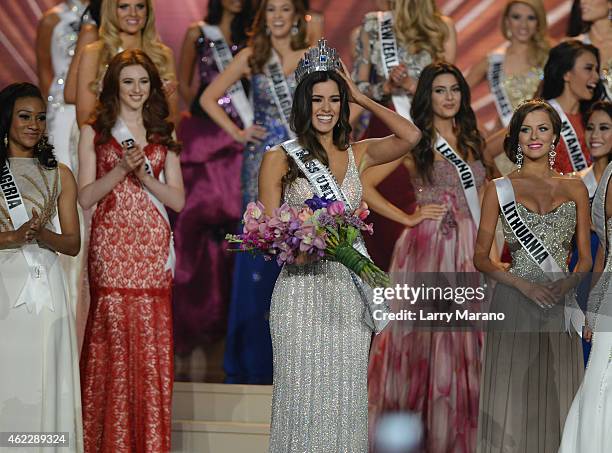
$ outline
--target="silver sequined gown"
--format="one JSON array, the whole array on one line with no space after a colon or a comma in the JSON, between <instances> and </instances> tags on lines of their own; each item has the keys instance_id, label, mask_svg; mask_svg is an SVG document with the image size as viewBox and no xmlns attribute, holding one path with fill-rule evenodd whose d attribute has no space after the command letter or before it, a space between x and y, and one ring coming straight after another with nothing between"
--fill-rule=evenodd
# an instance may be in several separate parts
<instances>
[{"instance_id":1,"label":"silver sequined gown","mask_svg":"<svg viewBox=\"0 0 612 453\"><path fill-rule=\"evenodd\" d=\"M363 304L347 269L339 263L327 261L302 266L285 266L277 280L272 298L270 319L273 349L273 398L270 452L275 453L363 453L367 452L367 417L368 413L367 394L367 366L371 332L362 321ZM341 187L350 203L356 207L361 200L362 188L353 155L349 148L349 163L347 173ZM305 200L312 197L312 190L305 178L299 178L285 189L284 201L291 205L301 206Z\"/></svg>"},{"instance_id":2,"label":"silver sequined gown","mask_svg":"<svg viewBox=\"0 0 612 453\"><path fill-rule=\"evenodd\" d=\"M506 313L503 329L486 332L481 384L477 453L557 453L566 417L583 376L584 366L580 337L576 332L566 333L564 325L564 307L562 303L546 311L542 310L515 288L500 284L496 288L490 311ZM542 241L562 270L567 272L567 260L576 226L576 207L574 201L567 201L548 213L542 214L530 211L519 202L516 209L528 226ZM506 220L502 217L504 235L512 256L512 265L509 272L528 281L541 283L549 281L539 266L531 259L510 228Z\"/></svg>"}]
</instances>

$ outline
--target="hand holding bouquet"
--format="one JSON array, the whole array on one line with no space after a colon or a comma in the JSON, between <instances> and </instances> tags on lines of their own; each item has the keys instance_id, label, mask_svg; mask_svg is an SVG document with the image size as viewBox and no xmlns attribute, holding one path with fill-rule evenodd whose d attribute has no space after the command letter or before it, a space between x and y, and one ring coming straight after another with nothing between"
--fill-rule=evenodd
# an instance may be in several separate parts
<instances>
[{"instance_id":1,"label":"hand holding bouquet","mask_svg":"<svg viewBox=\"0 0 612 453\"><path fill-rule=\"evenodd\" d=\"M372 225L364 223L369 213L365 203L353 212L348 212L343 201L332 201L316 196L306 202L301 208L290 207L286 203L274 210L273 216L267 216L264 212L264 206L259 202L250 202L243 216L243 233L239 235L227 235L226 238L230 243L239 244L237 251L261 252L267 260L275 259L279 265L296 263L304 260L298 258L306 256L307 261L317 261L325 258L337 261L359 276L362 280L373 287L390 285L388 276L367 257L356 249L354 245L361 231L373 233Z\"/></svg>"}]
</instances>

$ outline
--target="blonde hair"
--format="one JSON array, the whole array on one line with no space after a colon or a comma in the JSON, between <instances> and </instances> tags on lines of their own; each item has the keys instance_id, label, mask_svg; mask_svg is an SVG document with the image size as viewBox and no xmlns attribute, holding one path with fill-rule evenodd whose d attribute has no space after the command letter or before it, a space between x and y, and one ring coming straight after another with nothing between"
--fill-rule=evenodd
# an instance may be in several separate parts
<instances>
[{"instance_id":1,"label":"blonde hair","mask_svg":"<svg viewBox=\"0 0 612 453\"><path fill-rule=\"evenodd\" d=\"M536 66L543 66L547 60L550 47L547 31L547 23L546 14L542 0L508 0L502 15L501 26L501 30L504 37L509 40L511 36L507 25L507 21L510 9L513 4L521 3L530 7L534 12L538 22L536 31L531 39L530 46L530 57Z\"/></svg>"},{"instance_id":2,"label":"blonde hair","mask_svg":"<svg viewBox=\"0 0 612 453\"><path fill-rule=\"evenodd\" d=\"M444 44L449 34L447 24L443 21L442 16L433 0L395 0L393 11L394 17L394 30L398 40L405 48L411 52L417 52L424 50L430 54L433 60L443 60L444 48Z\"/></svg>"},{"instance_id":3,"label":"blonde hair","mask_svg":"<svg viewBox=\"0 0 612 453\"><path fill-rule=\"evenodd\" d=\"M102 44L98 62L98 70L96 79L91 86L92 90L97 92L100 82L103 78L110 61L119 51L122 44L120 36L120 30L117 18L117 5L120 0L106 0L102 2L101 13L101 21L99 35L99 40ZM160 40L155 27L155 18L152 0L145 0L147 11L147 16L144 28L141 32L141 50L153 61L159 72L162 80L174 80L174 75L170 70L171 65L167 57L167 48Z\"/></svg>"}]
</instances>

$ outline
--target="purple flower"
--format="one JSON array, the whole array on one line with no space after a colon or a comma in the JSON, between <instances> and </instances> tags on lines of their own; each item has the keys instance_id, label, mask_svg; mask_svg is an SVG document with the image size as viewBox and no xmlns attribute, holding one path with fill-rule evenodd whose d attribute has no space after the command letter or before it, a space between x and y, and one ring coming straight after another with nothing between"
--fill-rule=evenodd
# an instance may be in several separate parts
<instances>
[{"instance_id":1,"label":"purple flower","mask_svg":"<svg viewBox=\"0 0 612 453\"><path fill-rule=\"evenodd\" d=\"M326 208L329 204L333 202L333 200L330 200L326 198L322 198L316 195L314 195L311 199L307 200L304 202L308 207L314 211L315 211L322 208Z\"/></svg>"}]
</instances>

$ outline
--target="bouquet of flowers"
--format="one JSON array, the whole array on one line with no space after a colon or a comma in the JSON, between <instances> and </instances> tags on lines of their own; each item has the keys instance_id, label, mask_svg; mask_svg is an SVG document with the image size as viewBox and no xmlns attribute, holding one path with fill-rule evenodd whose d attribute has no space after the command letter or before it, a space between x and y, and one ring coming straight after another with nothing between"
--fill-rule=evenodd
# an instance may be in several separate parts
<instances>
[{"instance_id":1,"label":"bouquet of flowers","mask_svg":"<svg viewBox=\"0 0 612 453\"><path fill-rule=\"evenodd\" d=\"M341 263L372 287L389 286L389 276L379 268L366 256L358 251L353 245L361 231L373 233L372 225L364 222L370 212L364 204L353 212L348 212L344 203L340 201L332 201L316 196L306 202L301 208L290 207L286 203L276 209L271 217L264 214L264 206L259 202L250 202L243 216L243 233L238 235L227 235L226 239L232 244L239 244L239 248L231 250L260 253L268 260L275 259L279 265L295 263L298 257L305 258L312 262L326 258Z\"/></svg>"}]
</instances>

